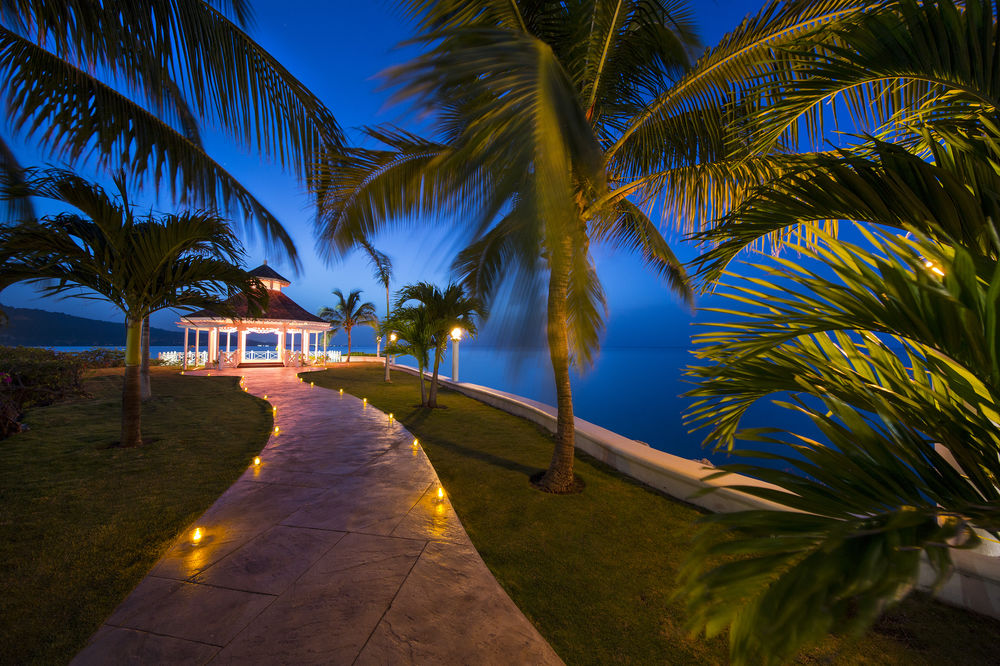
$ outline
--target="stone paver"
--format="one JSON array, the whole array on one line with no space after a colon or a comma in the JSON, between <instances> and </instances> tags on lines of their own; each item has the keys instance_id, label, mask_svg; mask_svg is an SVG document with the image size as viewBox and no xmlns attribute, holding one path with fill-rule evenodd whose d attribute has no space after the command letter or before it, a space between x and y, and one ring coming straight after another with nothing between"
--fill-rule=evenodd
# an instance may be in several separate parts
<instances>
[{"instance_id":1,"label":"stone paver","mask_svg":"<svg viewBox=\"0 0 1000 666\"><path fill-rule=\"evenodd\" d=\"M413 435L359 398L300 383L294 369L262 368L216 372L245 375L247 389L277 407L276 423L280 429L261 454L262 466L252 467L195 522L205 533L199 545L191 544L189 529L168 551L76 657L73 664L165 663L286 664L559 664L563 663L498 585L477 553L447 499L437 500L438 478L422 450L412 448Z\"/></svg>"}]
</instances>

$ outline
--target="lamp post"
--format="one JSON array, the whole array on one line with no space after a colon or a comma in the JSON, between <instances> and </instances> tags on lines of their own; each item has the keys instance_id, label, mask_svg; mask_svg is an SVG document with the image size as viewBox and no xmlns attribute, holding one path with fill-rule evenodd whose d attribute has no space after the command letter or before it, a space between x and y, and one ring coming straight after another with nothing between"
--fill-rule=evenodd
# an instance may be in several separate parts
<instances>
[{"instance_id":1,"label":"lamp post","mask_svg":"<svg viewBox=\"0 0 1000 666\"><path fill-rule=\"evenodd\" d=\"M394 364L395 358L388 351L391 345L394 345L398 338L397 334L394 331L388 334L385 352L385 364L384 381L389 382L390 380L390 365Z\"/></svg>"},{"instance_id":2,"label":"lamp post","mask_svg":"<svg viewBox=\"0 0 1000 666\"><path fill-rule=\"evenodd\" d=\"M451 337L453 345L452 354L452 379L455 383L459 381L459 345L462 335L462 329L456 326L451 332Z\"/></svg>"},{"instance_id":3,"label":"lamp post","mask_svg":"<svg viewBox=\"0 0 1000 666\"><path fill-rule=\"evenodd\" d=\"M376 358L380 358L380 352L381 346L382 336L378 335L376 337Z\"/></svg>"}]
</instances>

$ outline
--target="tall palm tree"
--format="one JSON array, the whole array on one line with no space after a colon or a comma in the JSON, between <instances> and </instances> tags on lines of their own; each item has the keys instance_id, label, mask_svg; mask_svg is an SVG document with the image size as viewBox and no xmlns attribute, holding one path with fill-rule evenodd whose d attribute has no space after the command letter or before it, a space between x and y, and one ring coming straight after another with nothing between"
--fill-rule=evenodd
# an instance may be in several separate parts
<instances>
[{"instance_id":1,"label":"tall palm tree","mask_svg":"<svg viewBox=\"0 0 1000 666\"><path fill-rule=\"evenodd\" d=\"M417 361L421 398L421 407L428 407L428 402L424 374L428 365L429 356L436 346L434 335L434 321L425 306L405 306L397 307L393 312L387 325L397 334L397 339L392 345L392 354L412 356Z\"/></svg>"},{"instance_id":2,"label":"tall palm tree","mask_svg":"<svg viewBox=\"0 0 1000 666\"><path fill-rule=\"evenodd\" d=\"M433 369L427 406L431 408L437 408L437 395L439 366L445 352L451 331L456 327L466 330L473 338L477 333L476 319L486 317L486 309L478 299L468 297L460 285L450 284L443 290L429 283L422 282L402 287L397 297L397 308L412 300L419 302L426 310L434 347Z\"/></svg>"},{"instance_id":3,"label":"tall palm tree","mask_svg":"<svg viewBox=\"0 0 1000 666\"><path fill-rule=\"evenodd\" d=\"M238 293L246 293L252 308L259 309L268 296L261 283L236 265L244 254L225 220L213 214L199 212L140 218L135 216L128 198L124 174L118 173L114 179L119 191L117 198L110 196L99 186L67 171L53 169L44 171L25 170L26 178L4 188L5 196L31 196L51 199L73 206L84 215L64 213L0 230L0 290L18 282L39 283L47 295L67 294L108 300L124 312L127 327L123 400L121 446L141 445L140 343L142 323L151 314L165 308L197 309L209 306L219 309L219 303Z\"/></svg>"},{"instance_id":4,"label":"tall palm tree","mask_svg":"<svg viewBox=\"0 0 1000 666\"><path fill-rule=\"evenodd\" d=\"M352 328L357 325L377 325L377 319L374 304L370 302L361 303L361 289L352 290L346 298L340 289L332 289L332 294L336 296L339 302L332 308L324 307L319 311L318 316L332 324L335 328L328 334L332 335L342 328L347 332L348 346L347 362L350 363L352 346Z\"/></svg>"},{"instance_id":5,"label":"tall palm tree","mask_svg":"<svg viewBox=\"0 0 1000 666\"><path fill-rule=\"evenodd\" d=\"M393 269L391 259L385 254L375 248L366 238L359 243L368 258L372 268L375 279L384 286L386 293L386 309L385 320L390 319L390 285ZM384 382L390 382L390 371L389 354L386 353L384 363ZM377 332L383 339L387 347L389 331L384 326Z\"/></svg>"},{"instance_id":6,"label":"tall palm tree","mask_svg":"<svg viewBox=\"0 0 1000 666\"><path fill-rule=\"evenodd\" d=\"M261 230L266 239L295 259L294 244L274 215L206 152L198 129L202 121L219 128L243 146L276 160L313 185L316 154L339 147L343 135L330 112L313 94L243 30L252 23L252 10L247 0L106 1L26 0L0 3L0 98L10 113L10 127L41 150L78 168L90 163L107 170L125 168L139 180L147 176L160 185L169 180L169 191L177 189L181 203L233 210ZM0 135L0 169L11 183L20 170L8 136ZM22 206L11 215L20 220L30 213L26 200L16 200Z\"/></svg>"},{"instance_id":7,"label":"tall palm tree","mask_svg":"<svg viewBox=\"0 0 1000 666\"><path fill-rule=\"evenodd\" d=\"M574 422L569 366L588 366L598 350L606 304L590 251L590 243L602 243L635 253L685 299L690 296L685 273L644 207L650 200L630 199L636 180L645 177L646 162L638 158L669 149L668 136L639 134L621 142L621 131L646 112L649 102L683 72L697 43L685 4L674 0L602 0L551 2L455 0L435 3L413 0L407 4L428 47L426 54L389 73L401 96L421 110L436 112L435 136L428 140L394 128L370 128L367 134L384 145L383 149L359 149L327 161L325 186L318 193L323 208L318 234L336 252L345 252L391 222L408 221L421 213L461 221L470 241L454 266L472 295L489 304L500 293L515 294L524 313L545 312L545 329L556 387L558 409L556 443L549 468L536 483L544 490L564 493L574 488ZM523 319L507 330L512 335L523 335L527 325Z\"/></svg>"}]
</instances>

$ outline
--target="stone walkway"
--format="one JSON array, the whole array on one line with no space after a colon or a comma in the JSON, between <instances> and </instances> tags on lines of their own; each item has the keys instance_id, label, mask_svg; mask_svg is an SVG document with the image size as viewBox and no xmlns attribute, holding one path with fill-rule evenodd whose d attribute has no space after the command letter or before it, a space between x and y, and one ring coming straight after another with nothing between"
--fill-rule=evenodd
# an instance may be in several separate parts
<instances>
[{"instance_id":1,"label":"stone walkway","mask_svg":"<svg viewBox=\"0 0 1000 666\"><path fill-rule=\"evenodd\" d=\"M271 368L212 373L245 375L249 392L267 398L277 409L276 424L280 429L261 454L262 465L251 468L196 521L205 536L194 546L187 530L90 640L73 664L168 663L409 664L560 664L558 657L496 582L472 545L447 499L438 500L438 478L422 450L412 448L413 436L381 412L354 397L299 382L293 369Z\"/></svg>"}]
</instances>

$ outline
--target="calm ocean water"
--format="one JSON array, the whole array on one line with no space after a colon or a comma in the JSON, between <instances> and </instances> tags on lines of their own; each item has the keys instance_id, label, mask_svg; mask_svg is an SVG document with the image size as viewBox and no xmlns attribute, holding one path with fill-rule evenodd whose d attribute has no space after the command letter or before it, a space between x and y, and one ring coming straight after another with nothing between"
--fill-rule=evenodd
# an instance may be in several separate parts
<instances>
[{"instance_id":1,"label":"calm ocean water","mask_svg":"<svg viewBox=\"0 0 1000 666\"><path fill-rule=\"evenodd\" d=\"M655 448L687 458L708 458L717 464L734 459L723 453L714 453L702 447L703 432L689 433L683 423L683 414L692 400L681 395L692 387L683 377L683 368L693 360L687 348L604 348L591 371L572 376L575 414L579 417L630 438L644 442ZM515 352L510 350L481 348L464 342L460 348L460 380L499 389L549 404L555 405L555 391L547 351ZM777 426L784 425L814 434L808 424L787 410L762 402L748 414L743 423L746 427ZM439 372L446 377L451 377L451 345ZM154 358L159 351L182 350L178 347L154 347L150 348ZM415 362L407 357L400 357L399 362L415 366ZM354 351L375 352L374 348L358 347ZM83 348L55 348L69 351Z\"/></svg>"}]
</instances>

